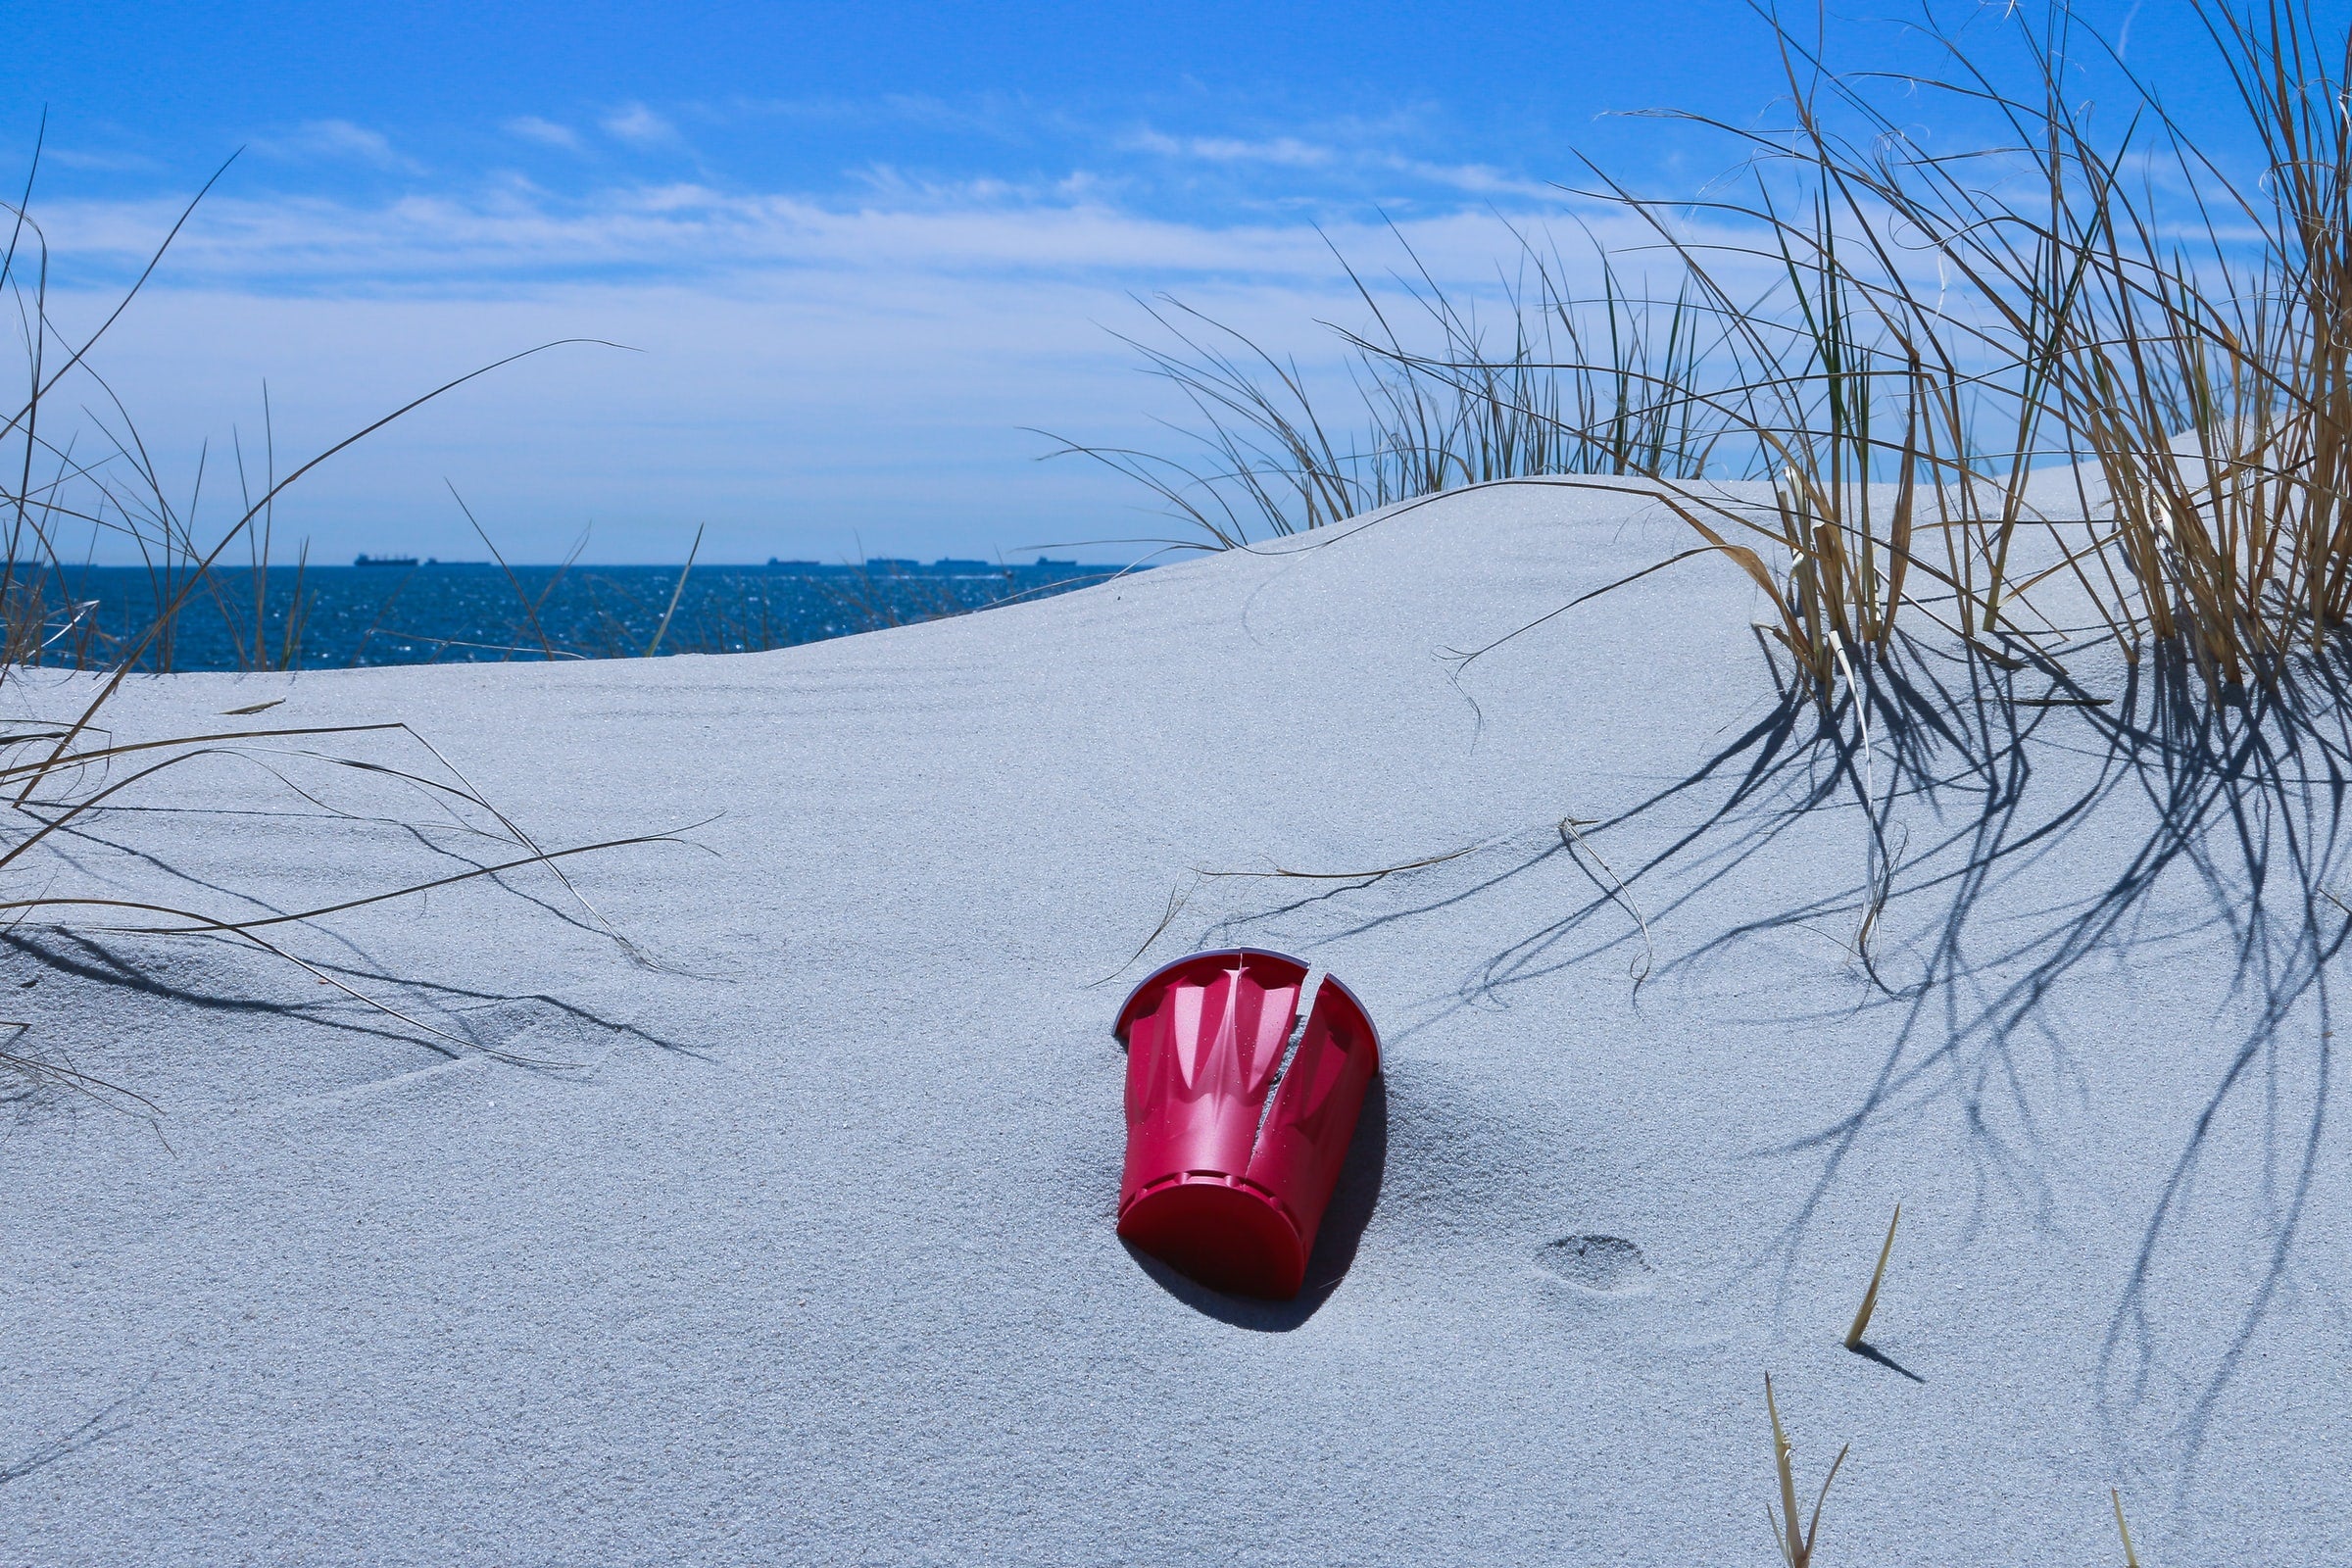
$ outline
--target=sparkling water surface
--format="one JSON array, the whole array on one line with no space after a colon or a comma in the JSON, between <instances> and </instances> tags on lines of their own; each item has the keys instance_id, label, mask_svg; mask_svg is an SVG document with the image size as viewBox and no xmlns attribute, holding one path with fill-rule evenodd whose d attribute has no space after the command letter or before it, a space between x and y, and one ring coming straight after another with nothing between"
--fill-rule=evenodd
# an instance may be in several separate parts
<instances>
[{"instance_id":1,"label":"sparkling water surface","mask_svg":"<svg viewBox=\"0 0 2352 1568\"><path fill-rule=\"evenodd\" d=\"M215 569L191 587L188 575L131 566L14 567L6 599L19 619L43 618L43 664L111 665L130 653L164 602L186 593L170 633L155 638L137 660L141 669L179 671L593 658L759 651L915 622L1101 583L1121 567L1044 560L1029 564L876 561L858 566L778 562L765 565L695 565L680 584L680 566L514 566L442 563Z\"/></svg>"}]
</instances>

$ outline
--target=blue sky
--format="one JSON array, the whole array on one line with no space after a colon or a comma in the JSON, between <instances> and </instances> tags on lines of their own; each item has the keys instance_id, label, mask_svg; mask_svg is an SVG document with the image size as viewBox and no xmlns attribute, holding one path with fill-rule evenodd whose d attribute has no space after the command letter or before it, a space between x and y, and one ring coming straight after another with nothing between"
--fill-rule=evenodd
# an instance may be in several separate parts
<instances>
[{"instance_id":1,"label":"blue sky","mask_svg":"<svg viewBox=\"0 0 2352 1568\"><path fill-rule=\"evenodd\" d=\"M30 2L12 7L0 170L23 171L45 104L49 136L33 206L49 238L59 320L90 322L216 166L239 154L98 361L171 474L190 480L202 442L257 439L266 381L278 453L301 457L448 376L540 340L588 335L630 347L561 349L468 387L306 479L278 522L332 560L363 550L479 556L446 487L455 484L513 558L554 560L591 528L590 560L676 561L699 524L710 559L1011 553L1161 532L1143 497L1026 430L1148 444L1166 398L1108 332L1147 324L1132 297L1169 290L1283 348L1321 352L1319 321L1356 318L1323 236L1377 269L1396 259L1381 224L1393 220L1443 278L1480 287L1511 245L1504 223L1574 234L1581 151L1652 192L1690 194L1728 158L1631 111L1677 105L1746 122L1768 112L1779 67L1746 4L1239 5L163 6ZM2156 62L2189 35L2183 5L2089 8ZM1899 34L1879 30L1887 64L1904 58Z\"/></svg>"}]
</instances>

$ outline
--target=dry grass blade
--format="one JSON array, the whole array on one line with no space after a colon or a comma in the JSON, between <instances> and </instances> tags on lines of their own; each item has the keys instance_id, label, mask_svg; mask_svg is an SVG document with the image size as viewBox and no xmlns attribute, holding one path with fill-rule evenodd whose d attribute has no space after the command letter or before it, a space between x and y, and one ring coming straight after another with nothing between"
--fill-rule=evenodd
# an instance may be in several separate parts
<instances>
[{"instance_id":1,"label":"dry grass blade","mask_svg":"<svg viewBox=\"0 0 2352 1568\"><path fill-rule=\"evenodd\" d=\"M531 632L546 659L554 662L558 655L539 618L536 604L525 590L487 530L481 525L452 482L445 478L445 484L471 527L482 541L505 575L525 615Z\"/></svg>"},{"instance_id":2,"label":"dry grass blade","mask_svg":"<svg viewBox=\"0 0 2352 1568\"><path fill-rule=\"evenodd\" d=\"M286 913L244 919L211 917L174 906L109 898L44 897L0 902L0 911L22 917L37 910L75 907L119 908L174 917L182 923L161 926L121 925L102 928L125 934L164 935L246 934L258 929L289 923L305 923L333 914L424 894L447 887L554 862L562 858L642 845L682 842L683 831L635 835L530 855L439 877Z\"/></svg>"},{"instance_id":3,"label":"dry grass blade","mask_svg":"<svg viewBox=\"0 0 2352 1568\"><path fill-rule=\"evenodd\" d=\"M1125 961L1108 974L1089 983L1091 988L1106 984L1131 967L1166 931L1189 902L1194 887L1172 888L1162 917Z\"/></svg>"},{"instance_id":4,"label":"dry grass blade","mask_svg":"<svg viewBox=\"0 0 2352 1568\"><path fill-rule=\"evenodd\" d=\"M655 657L667 632L697 557L705 529L699 524L689 553L659 624L645 651L645 657Z\"/></svg>"},{"instance_id":5,"label":"dry grass blade","mask_svg":"<svg viewBox=\"0 0 2352 1568\"><path fill-rule=\"evenodd\" d=\"M1508 643L1587 603L1682 562L1696 557L1720 552L1728 554L1770 591L1770 579L1754 553L1729 544L1710 533L1710 544L1686 550L1586 593L1474 650L1446 649L1445 656L1454 662L1457 674L1473 662Z\"/></svg>"},{"instance_id":6,"label":"dry grass blade","mask_svg":"<svg viewBox=\"0 0 2352 1568\"><path fill-rule=\"evenodd\" d=\"M34 1082L52 1085L86 1097L111 1109L125 1109L125 1102L136 1105L143 1113L153 1116L163 1113L154 1102L125 1087L71 1067L0 1050L0 1065ZM32 1026L26 1021L0 1020L0 1028L17 1031L20 1037Z\"/></svg>"},{"instance_id":7,"label":"dry grass blade","mask_svg":"<svg viewBox=\"0 0 2352 1568\"><path fill-rule=\"evenodd\" d=\"M221 164L185 206L166 235L150 255L147 264L100 324L71 354L65 364L50 371L36 362L32 390L25 403L0 430L0 438L33 425L42 402L70 372L80 367L100 339L114 326L159 268L167 252L197 208L235 161L235 154ZM24 205L11 210L20 231L32 224ZM9 249L9 264L13 268L17 240L12 236Z\"/></svg>"},{"instance_id":8,"label":"dry grass blade","mask_svg":"<svg viewBox=\"0 0 2352 1568\"><path fill-rule=\"evenodd\" d=\"M1278 867L1263 871L1248 871L1200 869L1195 874L1207 878L1252 878L1373 882L1404 872L1445 863L1475 853L1479 846L1473 845L1452 851L1374 869L1345 872L1306 872Z\"/></svg>"},{"instance_id":9,"label":"dry grass blade","mask_svg":"<svg viewBox=\"0 0 2352 1568\"><path fill-rule=\"evenodd\" d=\"M176 906L120 898L48 894L0 902L0 911L16 924L42 912L80 908L120 909L166 917L174 923L159 925L115 925L99 928L129 934L164 936L217 936L234 939L286 961L364 1005L434 1039L448 1049L477 1051L513 1064L559 1068L577 1064L528 1057L484 1047L425 1021L383 998L369 994L257 933L269 927L312 922L326 916L543 864L552 868L563 858L644 844L680 842L679 832L630 836L549 852L538 850L501 862L290 912L247 918L223 918ZM122 788L209 751L200 751L172 757L83 800L0 857L0 866L12 861L37 842ZM0 1065L20 1065L19 1057L9 1056Z\"/></svg>"},{"instance_id":10,"label":"dry grass blade","mask_svg":"<svg viewBox=\"0 0 2352 1568\"><path fill-rule=\"evenodd\" d=\"M1317 528L1396 502L1500 479L1570 473L1694 476L1705 471L1716 437L1687 388L1706 351L1706 314L1687 291L1668 303L1629 288L1605 257L1598 298L1572 296L1562 262L1517 229L1506 230L1521 259L1517 278L1506 282L1506 343L1492 349L1473 309L1449 296L1396 228L1390 229L1405 264L1378 290L1344 256L1338 259L1374 322L1370 332L1337 331L1348 357L1342 400L1334 405L1294 360L1280 359L1241 332L1165 296L1143 307L1160 332L1160 344L1117 334L1195 415L1192 425L1170 427L1199 445L1196 460L1056 438L1053 456L1083 455L1117 470L1154 494L1204 548L1247 548L1253 539Z\"/></svg>"},{"instance_id":11,"label":"dry grass blade","mask_svg":"<svg viewBox=\"0 0 2352 1568\"><path fill-rule=\"evenodd\" d=\"M291 952L250 932L236 932L237 938L289 963L368 1009L392 1019L433 1039L453 1054L473 1051L510 1065L560 1071L579 1068L584 1062L532 1057L472 1042L422 1020L386 1000L364 991Z\"/></svg>"},{"instance_id":12,"label":"dry grass blade","mask_svg":"<svg viewBox=\"0 0 2352 1568\"><path fill-rule=\"evenodd\" d=\"M1889 1258L1900 1215L1900 1202L1895 1206L1882 1249L1865 1294L1842 1343L1847 1349L1855 1350L1861 1348L1878 1299Z\"/></svg>"},{"instance_id":13,"label":"dry grass blade","mask_svg":"<svg viewBox=\"0 0 2352 1568\"><path fill-rule=\"evenodd\" d=\"M1629 971L1637 996L1640 987L1654 967L1654 947L1645 917L1623 881L1609 864L1583 837L1578 819L1563 816L1557 826L1564 847L1580 850L1593 861L1608 878L1610 895L1636 922L1643 947L1643 955Z\"/></svg>"},{"instance_id":14,"label":"dry grass blade","mask_svg":"<svg viewBox=\"0 0 2352 1568\"><path fill-rule=\"evenodd\" d=\"M2124 1547L2126 1568L2140 1568L2120 1501L2120 1491L2111 1487L2111 1503L2120 1537Z\"/></svg>"},{"instance_id":15,"label":"dry grass blade","mask_svg":"<svg viewBox=\"0 0 2352 1568\"><path fill-rule=\"evenodd\" d=\"M1841 650L1856 662L1887 649L1904 619L1934 619L1964 638L2063 636L2033 603L2044 584L2135 660L2149 646L2179 644L2224 695L2352 618L2352 29L2301 0L2196 0L2212 51L2188 66L2226 84L2218 139L2260 153L2250 178L2211 157L2065 0L1925 36L1949 64L1944 76L1837 71L1817 33L1762 13L1783 64L1790 120L1778 129L1691 115L1667 117L1728 136L1747 155L1753 187L1699 201L1650 202L1600 174L1591 195L1650 226L1654 254L1680 277L1670 296L1626 291L1603 254L1598 300L1577 300L1523 235L1535 282L1506 288L1502 334L1487 335L1415 258L1382 290L1348 269L1372 328L1344 334L1360 419L1335 421L1314 378L1200 314L1166 302L1151 311L1173 347L1137 346L1200 416L1205 463L1092 449L1155 491L1212 546L1320 526L1393 502L1512 475L1603 472L1651 478L1694 530L1755 580L1776 607L1776 634L1826 695ZM1773 484L1769 505L1730 504L1693 483L1729 464ZM2079 514L2040 511L2028 480L2062 464L2075 473ZM1918 129L1921 102L1941 102L1966 128L1957 140ZM2125 102L2093 125L2086 74Z\"/></svg>"},{"instance_id":16,"label":"dry grass blade","mask_svg":"<svg viewBox=\"0 0 2352 1568\"><path fill-rule=\"evenodd\" d=\"M1765 1389L1772 1429L1774 1460L1781 1505L1777 1513L1768 1502L1768 1516L1776 1543L1787 1568L1810 1568L1822 1510L1829 1489L1850 1450L1850 1444L1841 1448L1825 1478L1809 1517L1800 1528L1797 1495L1793 1471L1793 1450L1779 1416L1770 1374L1765 1375Z\"/></svg>"},{"instance_id":17,"label":"dry grass blade","mask_svg":"<svg viewBox=\"0 0 2352 1568\"><path fill-rule=\"evenodd\" d=\"M359 725L292 726L120 743L66 753L56 761L20 764L40 781L66 786L58 799L29 802L19 809L46 815L0 851L0 872L8 871L44 842L107 808L126 791L204 758L262 760L267 770L305 801L334 809L263 760L274 754L417 790L456 810L470 809L486 817L495 830L451 816L456 824L526 852L464 870L280 913L229 916L148 900L49 892L0 902L12 923L76 909L116 909L162 917L166 923L110 925L101 929L156 936L202 936L231 939L292 964L325 985L453 1051L478 1051L520 1065L569 1065L491 1050L424 1020L393 1001L368 992L262 934L268 928L309 924L329 916L459 884L545 865L595 925L642 962L644 956L578 893L560 862L580 855L679 839L677 833L644 834L549 851L539 846L507 812L494 806L445 756L402 721ZM325 736L347 738L396 735L427 753L447 773L443 778L377 760L308 749L268 753L244 743ZM131 757L155 758L120 776L93 786L75 784L89 769ZM17 769L0 769L2 781Z\"/></svg>"},{"instance_id":18,"label":"dry grass blade","mask_svg":"<svg viewBox=\"0 0 2352 1568\"><path fill-rule=\"evenodd\" d=\"M208 733L97 747L34 762L0 766L0 783L10 782L20 775L29 776L35 784L98 763L157 750L216 745L228 742L317 735L356 735L409 730L403 721L386 721L377 723L320 725ZM47 740L77 733L62 728L23 739Z\"/></svg>"}]
</instances>

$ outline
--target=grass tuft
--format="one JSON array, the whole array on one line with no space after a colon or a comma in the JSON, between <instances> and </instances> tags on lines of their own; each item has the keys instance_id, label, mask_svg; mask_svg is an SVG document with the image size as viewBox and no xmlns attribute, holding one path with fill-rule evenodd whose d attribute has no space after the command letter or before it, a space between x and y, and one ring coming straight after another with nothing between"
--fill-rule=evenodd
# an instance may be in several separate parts
<instances>
[{"instance_id":1,"label":"grass tuft","mask_svg":"<svg viewBox=\"0 0 2352 1568\"><path fill-rule=\"evenodd\" d=\"M1645 225L1651 237L1637 289L1615 254L1595 257L1593 293L1579 296L1558 254L1514 231L1522 266L1488 326L1412 257L1378 290L1348 267L1370 328L1348 333L1345 387L1171 300L1149 308L1160 338L1131 342L1194 412L1192 457L1063 444L1138 478L1200 545L1224 547L1329 523L1396 501L1503 477L1596 474L1641 480L1772 604L1772 629L1826 700L1839 667L1885 651L1904 621L1933 622L1998 657L2113 642L2132 660L2172 647L2225 699L2352 620L2352 21L2319 18L2310 0L2195 0L2206 51L2164 65L2225 89L2193 128L2064 0L1915 28L1940 66L1919 73L1837 69L1820 28L1762 14L1786 85L1779 122L1663 116L1731 142L1740 172L1697 201L1652 201L1596 172L1587 197ZM1732 498L1705 481L1743 476L1769 483L1767 502Z\"/></svg>"},{"instance_id":2,"label":"grass tuft","mask_svg":"<svg viewBox=\"0 0 2352 1568\"><path fill-rule=\"evenodd\" d=\"M1368 331L1336 331L1346 367L1338 377L1318 375L1201 312L1166 296L1145 305L1154 337L1120 336L1196 416L1180 432L1194 451L1175 456L1061 439L1051 456L1084 456L1127 475L1157 497L1182 531L1172 546L1224 549L1312 529L1393 503L1492 481L1549 475L1701 475L1714 441L1686 386L1708 351L1707 315L1688 292L1666 302L1633 287L1604 257L1598 297L1573 295L1561 258L1512 229L1522 265L1504 293L1501 330L1490 332L1469 305L1450 296L1397 234L1403 265L1378 289L1345 257L1340 264L1368 314Z\"/></svg>"},{"instance_id":3,"label":"grass tuft","mask_svg":"<svg viewBox=\"0 0 2352 1568\"><path fill-rule=\"evenodd\" d=\"M0 258L0 290L12 294L24 331L26 394L0 425L0 686L43 661L94 671L95 679L69 692L76 710L71 720L11 726L0 747L0 930L63 929L230 941L276 957L451 1054L476 1052L523 1062L428 1022L396 997L369 992L299 953L288 939L331 915L446 887L544 868L587 923L636 953L574 887L562 862L578 855L668 838L656 833L546 850L407 723L340 721L120 740L109 726L111 705L132 673L172 671L179 618L207 595L226 619L244 669L291 669L300 651L307 551L296 556L292 609L271 628L267 584L277 501L303 476L363 439L500 367L559 345L542 345L455 377L280 473L272 434L265 434L258 495L238 445L239 513L209 542L197 530L203 466L184 505L172 498L122 402L92 366L92 351L153 274L195 205L192 201L99 328L79 341L63 340L47 307L47 242L29 210L30 172L24 197L0 212L11 230ZM123 897L105 885L81 891L59 875L82 869L71 850L112 812L174 786L193 763L229 760L329 816L346 817L304 773L360 778L403 792L415 810L402 822L465 868L288 911L233 889L203 884L214 907ZM114 640L97 632L92 605L71 599L61 540L69 530L128 541L148 565L156 609L144 626ZM14 1019L0 1064L30 1081L149 1116L158 1108L131 1090L46 1059L24 1043L34 1024ZM256 595L250 623L222 600L217 564L242 543ZM97 394L80 438L61 433L53 409L76 392ZM229 710L223 716L248 717L277 706L281 697ZM407 748L409 757L385 756L385 741Z\"/></svg>"}]
</instances>

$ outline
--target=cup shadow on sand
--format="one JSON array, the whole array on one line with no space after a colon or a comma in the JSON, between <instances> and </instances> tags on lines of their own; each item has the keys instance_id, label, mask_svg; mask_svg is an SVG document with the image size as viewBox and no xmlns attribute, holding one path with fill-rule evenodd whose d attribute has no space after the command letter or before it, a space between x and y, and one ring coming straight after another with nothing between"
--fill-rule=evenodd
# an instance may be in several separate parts
<instances>
[{"instance_id":1,"label":"cup shadow on sand","mask_svg":"<svg viewBox=\"0 0 2352 1568\"><path fill-rule=\"evenodd\" d=\"M1227 1295L1200 1285L1130 1244L1124 1244L1144 1273L1174 1298L1206 1316L1237 1327L1264 1333L1286 1333L1306 1324L1338 1289L1353 1263L1361 1238L1377 1205L1387 1162L1388 1129L1385 1079L1375 1075L1366 1091L1355 1133L1308 1262L1305 1285L1293 1300L1278 1301Z\"/></svg>"}]
</instances>

